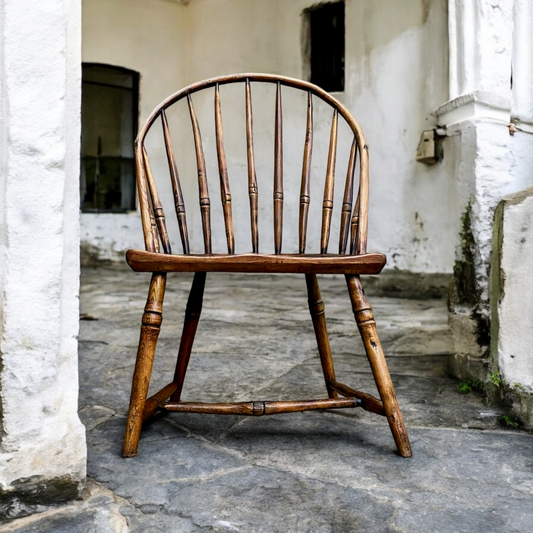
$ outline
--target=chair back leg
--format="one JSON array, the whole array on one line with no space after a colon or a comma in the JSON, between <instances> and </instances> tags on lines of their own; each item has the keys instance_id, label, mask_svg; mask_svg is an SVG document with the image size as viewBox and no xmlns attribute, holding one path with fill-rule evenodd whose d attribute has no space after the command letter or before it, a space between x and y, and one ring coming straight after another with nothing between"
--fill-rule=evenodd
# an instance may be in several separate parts
<instances>
[{"instance_id":1,"label":"chair back leg","mask_svg":"<svg viewBox=\"0 0 533 533\"><path fill-rule=\"evenodd\" d=\"M378 389L384 408L398 451L402 457L412 457L412 452L408 436L396 396L381 344L379 339L372 309L364 294L359 276L347 275L346 280L354 314L365 348L371 367L376 385Z\"/></svg>"},{"instance_id":2,"label":"chair back leg","mask_svg":"<svg viewBox=\"0 0 533 533\"><path fill-rule=\"evenodd\" d=\"M184 323L173 382L177 387L170 397L170 402L179 402L188 365L196 332L201 314L206 277L206 272L196 272L194 277L187 304Z\"/></svg>"},{"instance_id":3,"label":"chair back leg","mask_svg":"<svg viewBox=\"0 0 533 533\"><path fill-rule=\"evenodd\" d=\"M327 330L324 306L320 292L316 274L305 274L308 294L308 303L316 336L321 363L329 398L338 398L337 392L332 389L330 384L336 381L330 345Z\"/></svg>"},{"instance_id":4,"label":"chair back leg","mask_svg":"<svg viewBox=\"0 0 533 533\"><path fill-rule=\"evenodd\" d=\"M140 338L133 378L129 409L125 437L123 447L123 457L132 457L136 455L142 426L144 409L149 386L157 340L159 335L162 321L162 313L163 301L166 283L166 273L154 273L152 276L147 300L142 320Z\"/></svg>"}]
</instances>

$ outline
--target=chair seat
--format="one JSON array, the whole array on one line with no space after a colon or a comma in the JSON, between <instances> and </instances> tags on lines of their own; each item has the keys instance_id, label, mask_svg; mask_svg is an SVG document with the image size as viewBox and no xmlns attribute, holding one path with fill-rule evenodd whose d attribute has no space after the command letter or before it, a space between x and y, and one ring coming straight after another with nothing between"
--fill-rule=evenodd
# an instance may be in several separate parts
<instances>
[{"instance_id":1,"label":"chair seat","mask_svg":"<svg viewBox=\"0 0 533 533\"><path fill-rule=\"evenodd\" d=\"M228 254L176 255L149 252L140 250L127 250L126 259L130 267L137 272L241 272L260 273L294 273L317 274L379 274L386 263L386 255L377 253L370 253L358 255L316 254L280 254L274 255L249 253L232 255Z\"/></svg>"}]
</instances>

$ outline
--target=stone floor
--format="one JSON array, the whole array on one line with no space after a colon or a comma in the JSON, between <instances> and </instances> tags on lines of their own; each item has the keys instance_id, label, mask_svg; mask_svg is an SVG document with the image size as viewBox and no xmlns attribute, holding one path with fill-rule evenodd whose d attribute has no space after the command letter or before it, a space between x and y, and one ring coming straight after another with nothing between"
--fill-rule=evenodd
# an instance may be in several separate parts
<instances>
[{"instance_id":1,"label":"stone floor","mask_svg":"<svg viewBox=\"0 0 533 533\"><path fill-rule=\"evenodd\" d=\"M530 532L533 527L533 435L502 426L500 410L485 405L478 393L459 394L457 382L446 375L449 346L446 305L443 299L401 299L369 294L415 454L408 460L398 456L385 419L359 409L291 414L259 418L225 416L169 414L144 429L137 458L125 459L120 454L140 319L149 276L118 269L85 269L82 278L80 349L80 415L87 428L89 482L84 500L1 525L0 532L196 532L205 531L266 533L305 532ZM303 277L216 274L208 276L203 312L183 396L183 400L268 400L325 397L311 320L308 313ZM352 386L375 394L375 387L353 320L343 278L320 278L338 379ZM170 381L191 275L171 275L168 282L163 326L152 377L154 391Z\"/></svg>"}]
</instances>

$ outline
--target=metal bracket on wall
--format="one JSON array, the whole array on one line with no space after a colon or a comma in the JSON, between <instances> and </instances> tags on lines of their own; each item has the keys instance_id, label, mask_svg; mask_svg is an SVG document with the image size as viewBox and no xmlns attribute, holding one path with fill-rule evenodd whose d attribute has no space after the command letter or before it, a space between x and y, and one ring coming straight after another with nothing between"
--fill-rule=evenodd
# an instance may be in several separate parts
<instances>
[{"instance_id":1,"label":"metal bracket on wall","mask_svg":"<svg viewBox=\"0 0 533 533\"><path fill-rule=\"evenodd\" d=\"M416 159L418 161L429 165L434 164L441 160L443 155L442 144L442 138L443 136L439 130L443 131L440 127L439 129L426 130L422 132L420 141L418 145Z\"/></svg>"}]
</instances>

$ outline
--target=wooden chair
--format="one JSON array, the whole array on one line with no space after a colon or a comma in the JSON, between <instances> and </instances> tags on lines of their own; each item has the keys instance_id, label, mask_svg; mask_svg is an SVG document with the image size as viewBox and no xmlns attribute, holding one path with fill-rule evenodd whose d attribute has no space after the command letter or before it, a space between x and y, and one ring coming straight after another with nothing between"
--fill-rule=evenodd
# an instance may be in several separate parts
<instances>
[{"instance_id":1,"label":"wooden chair","mask_svg":"<svg viewBox=\"0 0 533 533\"><path fill-rule=\"evenodd\" d=\"M135 272L153 272L143 316L123 450L124 457L136 456L143 422L160 410L195 413L232 414L257 416L308 410L359 407L387 418L399 453L404 457L411 457L411 448L378 335L372 309L363 292L359 275L380 273L386 261L384 254L366 253L369 180L368 175L368 150L362 129L349 111L337 100L315 85L286 77L263 74L240 74L208 79L176 92L157 107L141 129L135 144L137 183L146 251L131 250L127 251L127 262ZM200 316L207 272L305 273L309 306L318 345L328 398L300 401L261 401L213 404L181 401L182 388ZM336 381L321 297L316 274L344 274L355 317L381 400ZM231 198L223 134L220 85L242 83L245 115L252 253L235 254ZM299 212L299 254L282 254L283 189L282 92L283 85L307 92L307 111ZM252 120L252 88L260 83L276 84L275 108L273 216L274 220L274 254L259 253L258 210L258 188L255 168ZM195 272L189 297L173 381L147 400L154 354L162 320L162 308L167 272ZM166 110L181 99L187 99L195 146L202 227L205 254L191 254L185 208ZM199 125L193 104L193 94L214 87L214 106L216 145L228 254L212 254L210 200L207 183L206 166ZM313 101L316 97L332 107L332 119L323 200L320 254L306 254L307 221L309 212L311 163L313 144ZM146 134L157 121L162 127L183 254L172 254L163 210L149 163L145 142ZM338 254L327 254L331 224L339 116L344 119L353 133L341 214ZM353 213L354 176L359 152L359 180Z\"/></svg>"}]
</instances>

